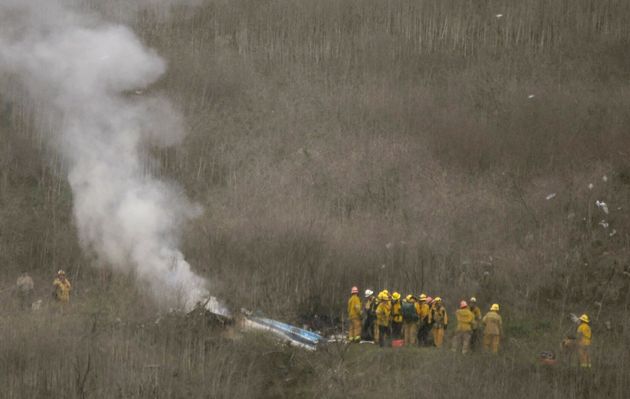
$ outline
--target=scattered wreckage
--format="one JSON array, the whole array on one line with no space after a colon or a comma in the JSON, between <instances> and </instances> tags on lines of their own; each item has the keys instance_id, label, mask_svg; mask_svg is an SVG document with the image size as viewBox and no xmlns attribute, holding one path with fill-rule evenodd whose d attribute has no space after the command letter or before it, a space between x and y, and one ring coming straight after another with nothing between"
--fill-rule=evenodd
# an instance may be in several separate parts
<instances>
[{"instance_id":1,"label":"scattered wreckage","mask_svg":"<svg viewBox=\"0 0 630 399\"><path fill-rule=\"evenodd\" d=\"M326 338L317 333L282 322L268 318L257 312L253 312L243 309L237 314L233 314L214 297L209 297L205 303L200 303L196 310L200 307L210 316L221 321L226 324L229 323L244 331L259 331L267 333L283 343L287 343L293 346L302 348L308 350L316 350L319 345L328 342Z\"/></svg>"}]
</instances>

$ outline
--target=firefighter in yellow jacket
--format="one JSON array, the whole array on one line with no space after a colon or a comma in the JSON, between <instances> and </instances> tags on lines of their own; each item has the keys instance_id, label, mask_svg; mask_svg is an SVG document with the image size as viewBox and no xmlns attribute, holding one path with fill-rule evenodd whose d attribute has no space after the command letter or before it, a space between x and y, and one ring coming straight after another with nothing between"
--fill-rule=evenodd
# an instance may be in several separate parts
<instances>
[{"instance_id":1,"label":"firefighter in yellow jacket","mask_svg":"<svg viewBox=\"0 0 630 399\"><path fill-rule=\"evenodd\" d=\"M61 311L63 311L63 307L69 303L70 297L70 292L72 288L70 283L65 274L64 270L59 270L56 277L53 282L53 289L54 287L53 296L57 303L61 305Z\"/></svg>"},{"instance_id":2,"label":"firefighter in yellow jacket","mask_svg":"<svg viewBox=\"0 0 630 399\"><path fill-rule=\"evenodd\" d=\"M349 342L360 342L361 338L361 307L362 309L361 300L359 297L359 292L358 287L354 286L351 290L351 296L348 302L348 306L347 310L350 323L348 338Z\"/></svg>"},{"instance_id":3,"label":"firefighter in yellow jacket","mask_svg":"<svg viewBox=\"0 0 630 399\"><path fill-rule=\"evenodd\" d=\"M443 347L444 333L448 326L448 316L445 308L440 297L436 297L433 302L433 307L431 311L430 321L433 327L433 333L434 345L438 348Z\"/></svg>"},{"instance_id":4,"label":"firefighter in yellow jacket","mask_svg":"<svg viewBox=\"0 0 630 399\"><path fill-rule=\"evenodd\" d=\"M590 350L589 352L592 341L592 333L590 325L590 320L588 315L584 314L579 318L580 324L577 329L577 334L578 354L580 367L585 368L591 368Z\"/></svg>"},{"instance_id":5,"label":"firefighter in yellow jacket","mask_svg":"<svg viewBox=\"0 0 630 399\"><path fill-rule=\"evenodd\" d=\"M386 339L389 333L391 313L391 307L389 295L382 291L379 295L379 304L376 310L376 323L378 331L379 346L384 347Z\"/></svg>"},{"instance_id":6,"label":"firefighter in yellow jacket","mask_svg":"<svg viewBox=\"0 0 630 399\"><path fill-rule=\"evenodd\" d=\"M470 350L470 343L473 330L476 324L474 315L470 310L466 301L460 301L460 309L456 311L457 327L453 341L452 350L453 352L459 351L460 346L463 354L467 354Z\"/></svg>"},{"instance_id":7,"label":"firefighter in yellow jacket","mask_svg":"<svg viewBox=\"0 0 630 399\"><path fill-rule=\"evenodd\" d=\"M392 317L391 325L392 339L401 339L402 334L403 317L402 312L401 295L397 292L392 293L391 314L391 319Z\"/></svg>"},{"instance_id":8,"label":"firefighter in yellow jacket","mask_svg":"<svg viewBox=\"0 0 630 399\"><path fill-rule=\"evenodd\" d=\"M427 295L423 293L418 297L417 307L417 311L419 318L417 338L418 338L418 344L421 346L428 346L429 342L429 338L428 336L431 329L430 316L430 307L427 301Z\"/></svg>"},{"instance_id":9,"label":"firefighter in yellow jacket","mask_svg":"<svg viewBox=\"0 0 630 399\"><path fill-rule=\"evenodd\" d=\"M499 313L499 304L493 304L490 309L490 311L482 318L482 323L484 327L483 334L483 349L486 351L490 351L495 354L498 353L500 341L503 332L502 319Z\"/></svg>"}]
</instances>

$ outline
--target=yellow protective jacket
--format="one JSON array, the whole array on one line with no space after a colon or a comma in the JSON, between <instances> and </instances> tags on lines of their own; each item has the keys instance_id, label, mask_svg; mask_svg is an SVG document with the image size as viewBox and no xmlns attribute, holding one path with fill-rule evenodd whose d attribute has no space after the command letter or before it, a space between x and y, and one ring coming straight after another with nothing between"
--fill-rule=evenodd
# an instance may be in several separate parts
<instances>
[{"instance_id":1,"label":"yellow protective jacket","mask_svg":"<svg viewBox=\"0 0 630 399\"><path fill-rule=\"evenodd\" d=\"M484 326L484 335L502 335L502 319L500 315L496 312L490 311L483 317L482 322Z\"/></svg>"},{"instance_id":2,"label":"yellow protective jacket","mask_svg":"<svg viewBox=\"0 0 630 399\"><path fill-rule=\"evenodd\" d=\"M53 286L55 289L55 298L60 302L66 303L69 302L70 292L72 288L70 282L66 279L62 279L56 278L53 282Z\"/></svg>"},{"instance_id":3,"label":"yellow protective jacket","mask_svg":"<svg viewBox=\"0 0 630 399\"><path fill-rule=\"evenodd\" d=\"M448 325L448 316L446 310L443 306L437 306L432 309L430 316L430 322L433 323L435 328L443 328Z\"/></svg>"},{"instance_id":4,"label":"yellow protective jacket","mask_svg":"<svg viewBox=\"0 0 630 399\"><path fill-rule=\"evenodd\" d=\"M379 303L376 310L376 324L379 326L388 327L390 323L391 307L388 301L384 301Z\"/></svg>"},{"instance_id":5,"label":"yellow protective jacket","mask_svg":"<svg viewBox=\"0 0 630 399\"><path fill-rule=\"evenodd\" d=\"M417 310L420 320L424 321L428 321L428 319L430 315L430 308L428 304L424 303L417 303Z\"/></svg>"},{"instance_id":6,"label":"yellow protective jacket","mask_svg":"<svg viewBox=\"0 0 630 399\"><path fill-rule=\"evenodd\" d=\"M585 323L581 323L577 330L578 341L578 345L583 346L590 346L592 342L592 332L590 327L589 324Z\"/></svg>"},{"instance_id":7,"label":"yellow protective jacket","mask_svg":"<svg viewBox=\"0 0 630 399\"><path fill-rule=\"evenodd\" d=\"M403 321L402 310L402 306L400 300L396 300L398 301L393 302L391 309L392 322L397 323L402 323Z\"/></svg>"},{"instance_id":8,"label":"yellow protective jacket","mask_svg":"<svg viewBox=\"0 0 630 399\"><path fill-rule=\"evenodd\" d=\"M347 310L348 314L348 317L350 320L355 319L360 319L361 317L361 301L358 295L354 294L353 294L348 301L348 306Z\"/></svg>"},{"instance_id":9,"label":"yellow protective jacket","mask_svg":"<svg viewBox=\"0 0 630 399\"><path fill-rule=\"evenodd\" d=\"M457 327L456 331L461 332L467 332L472 331L474 326L476 325L475 320L475 315L467 308L456 310Z\"/></svg>"}]
</instances>

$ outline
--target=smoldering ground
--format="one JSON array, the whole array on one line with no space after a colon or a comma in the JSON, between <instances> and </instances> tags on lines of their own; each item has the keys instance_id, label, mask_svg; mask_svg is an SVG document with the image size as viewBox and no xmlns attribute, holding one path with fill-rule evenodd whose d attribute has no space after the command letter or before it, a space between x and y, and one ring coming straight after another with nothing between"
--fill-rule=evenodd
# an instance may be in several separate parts
<instances>
[{"instance_id":1,"label":"smoldering ground","mask_svg":"<svg viewBox=\"0 0 630 399\"><path fill-rule=\"evenodd\" d=\"M129 91L145 90L165 73L166 62L152 50L145 47L134 33L125 26L107 23L91 13L81 14L71 3L59 1L33 2L9 2L1 4L4 18L0 48L2 70L21 82L29 97L28 101L40 104L37 118L52 125L39 127L50 135L50 144L62 154L68 171L68 180L73 191L73 207L80 240L85 249L97 253L100 262L122 271L133 271L141 283L145 284L161 303L175 306L178 301L188 309L207 295L205 280L193 272L178 247L180 225L200 212L174 184L160 181L143 168L149 146L167 146L179 143L185 132L180 115L165 97L148 93L141 96L127 95Z\"/></svg>"}]
</instances>

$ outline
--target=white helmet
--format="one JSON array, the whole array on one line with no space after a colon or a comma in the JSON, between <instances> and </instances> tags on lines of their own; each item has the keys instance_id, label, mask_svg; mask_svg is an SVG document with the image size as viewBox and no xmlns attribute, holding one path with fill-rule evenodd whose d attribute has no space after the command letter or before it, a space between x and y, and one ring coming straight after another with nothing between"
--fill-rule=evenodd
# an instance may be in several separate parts
<instances>
[{"instance_id":1,"label":"white helmet","mask_svg":"<svg viewBox=\"0 0 630 399\"><path fill-rule=\"evenodd\" d=\"M369 289L366 289L365 292L365 296L366 298L371 296L375 293L371 290Z\"/></svg>"}]
</instances>

